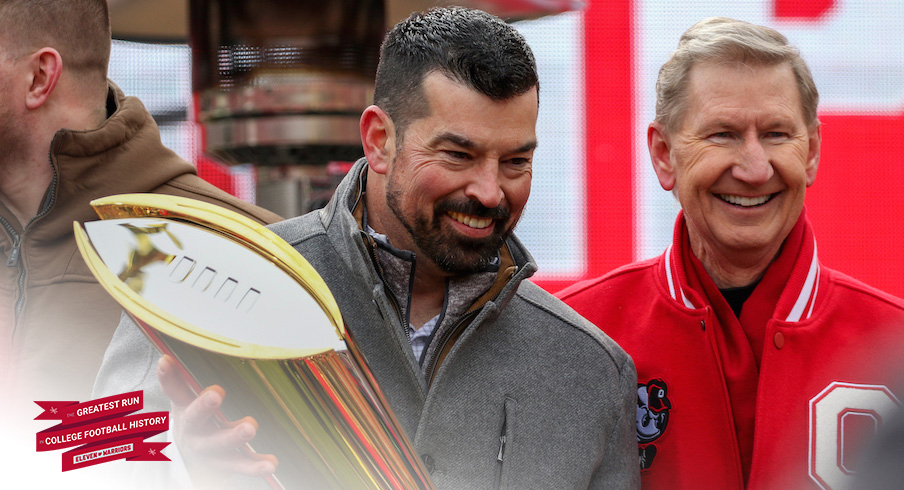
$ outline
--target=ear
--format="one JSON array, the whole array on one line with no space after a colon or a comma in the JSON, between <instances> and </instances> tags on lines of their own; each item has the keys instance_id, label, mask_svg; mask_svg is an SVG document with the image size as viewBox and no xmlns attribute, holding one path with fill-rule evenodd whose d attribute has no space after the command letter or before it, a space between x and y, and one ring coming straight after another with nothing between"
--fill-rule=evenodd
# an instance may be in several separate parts
<instances>
[{"instance_id":1,"label":"ear","mask_svg":"<svg viewBox=\"0 0 904 490\"><path fill-rule=\"evenodd\" d=\"M812 186L815 180L819 164L821 143L821 123L817 121L813 128L809 128L809 145L808 156L805 170L807 179L807 187Z\"/></svg>"},{"instance_id":2,"label":"ear","mask_svg":"<svg viewBox=\"0 0 904 490\"><path fill-rule=\"evenodd\" d=\"M26 96L26 106L30 109L36 109L45 104L55 88L62 74L63 66L62 58L57 50L49 47L44 47L30 55L28 62L29 74L29 84Z\"/></svg>"},{"instance_id":3,"label":"ear","mask_svg":"<svg viewBox=\"0 0 904 490\"><path fill-rule=\"evenodd\" d=\"M649 125L647 134L649 151L653 167L662 188L667 191L673 190L675 186L675 169L671 157L668 136L663 125L654 121Z\"/></svg>"},{"instance_id":4,"label":"ear","mask_svg":"<svg viewBox=\"0 0 904 490\"><path fill-rule=\"evenodd\" d=\"M363 148L370 168L381 175L387 173L395 151L395 127L390 117L382 109L372 104L362 112L360 123L360 129Z\"/></svg>"}]
</instances>

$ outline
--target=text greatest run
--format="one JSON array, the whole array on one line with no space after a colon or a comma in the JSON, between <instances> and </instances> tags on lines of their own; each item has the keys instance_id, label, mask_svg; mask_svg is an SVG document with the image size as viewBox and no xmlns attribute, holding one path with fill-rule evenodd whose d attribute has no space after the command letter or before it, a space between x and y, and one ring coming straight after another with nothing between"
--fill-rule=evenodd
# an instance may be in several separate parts
<instances>
[{"instance_id":1,"label":"text greatest run","mask_svg":"<svg viewBox=\"0 0 904 490\"><path fill-rule=\"evenodd\" d=\"M140 398L136 396L131 398L113 400L109 402L101 403L80 408L76 411L76 415L80 417L89 414L112 410L120 407L118 406L126 407L139 404Z\"/></svg>"}]
</instances>

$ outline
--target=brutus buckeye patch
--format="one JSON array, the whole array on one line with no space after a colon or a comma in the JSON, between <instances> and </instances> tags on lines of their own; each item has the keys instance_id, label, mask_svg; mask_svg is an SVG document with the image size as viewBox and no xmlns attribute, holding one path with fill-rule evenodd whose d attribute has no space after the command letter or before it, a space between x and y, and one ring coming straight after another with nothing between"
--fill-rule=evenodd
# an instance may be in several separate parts
<instances>
[{"instance_id":1,"label":"brutus buckeye patch","mask_svg":"<svg viewBox=\"0 0 904 490\"><path fill-rule=\"evenodd\" d=\"M657 447L652 443L663 435L668 425L671 403L668 397L668 388L666 382L659 378L655 378L644 384L638 383L637 391L636 424L640 467L641 471L650 469L657 452Z\"/></svg>"}]
</instances>

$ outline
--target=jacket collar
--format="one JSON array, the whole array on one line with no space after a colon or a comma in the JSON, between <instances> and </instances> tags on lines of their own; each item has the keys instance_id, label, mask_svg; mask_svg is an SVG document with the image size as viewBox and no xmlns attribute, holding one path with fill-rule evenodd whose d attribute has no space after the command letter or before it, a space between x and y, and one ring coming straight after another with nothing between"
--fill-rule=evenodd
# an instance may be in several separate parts
<instances>
[{"instance_id":1,"label":"jacket collar","mask_svg":"<svg viewBox=\"0 0 904 490\"><path fill-rule=\"evenodd\" d=\"M827 280L818 261L815 236L804 209L795 225L786 239L778 258L769 266L759 286L782 289L777 301L768 307L773 308L773 318L792 323L810 319L824 297ZM708 307L706 296L689 285L687 274L690 264L686 264L682 258L689 247L685 217L682 210L678 215L674 228L673 243L667 248L660 261L660 278L672 301L684 308L698 310Z\"/></svg>"},{"instance_id":2,"label":"jacket collar","mask_svg":"<svg viewBox=\"0 0 904 490\"><path fill-rule=\"evenodd\" d=\"M114 194L150 191L183 174L196 174L195 168L162 145L156 123L143 104L136 97L126 97L114 83L108 81L108 105L116 108L99 128L81 131L62 129L55 134L49 152L49 162L56 177L47 192L43 214L29 226L29 239L36 244L49 244L72 233L72 221L93 221L98 218L88 203L94 199Z\"/></svg>"}]
</instances>

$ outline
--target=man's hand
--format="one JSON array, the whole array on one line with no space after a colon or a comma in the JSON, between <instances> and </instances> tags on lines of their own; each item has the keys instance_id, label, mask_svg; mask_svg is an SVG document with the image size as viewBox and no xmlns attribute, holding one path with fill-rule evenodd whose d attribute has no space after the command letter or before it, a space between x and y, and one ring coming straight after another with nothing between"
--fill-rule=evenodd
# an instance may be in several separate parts
<instances>
[{"instance_id":1,"label":"man's hand","mask_svg":"<svg viewBox=\"0 0 904 490\"><path fill-rule=\"evenodd\" d=\"M256 454L250 451L246 445L256 435L257 423L251 416L229 423L223 428L215 422L215 416L225 397L225 390L216 385L205 388L197 397L177 373L177 365L171 357L164 355L158 363L157 374L162 390L172 400L173 436L194 483L202 488L218 488L224 480L234 473L261 477L272 475L278 463L276 456Z\"/></svg>"}]
</instances>

